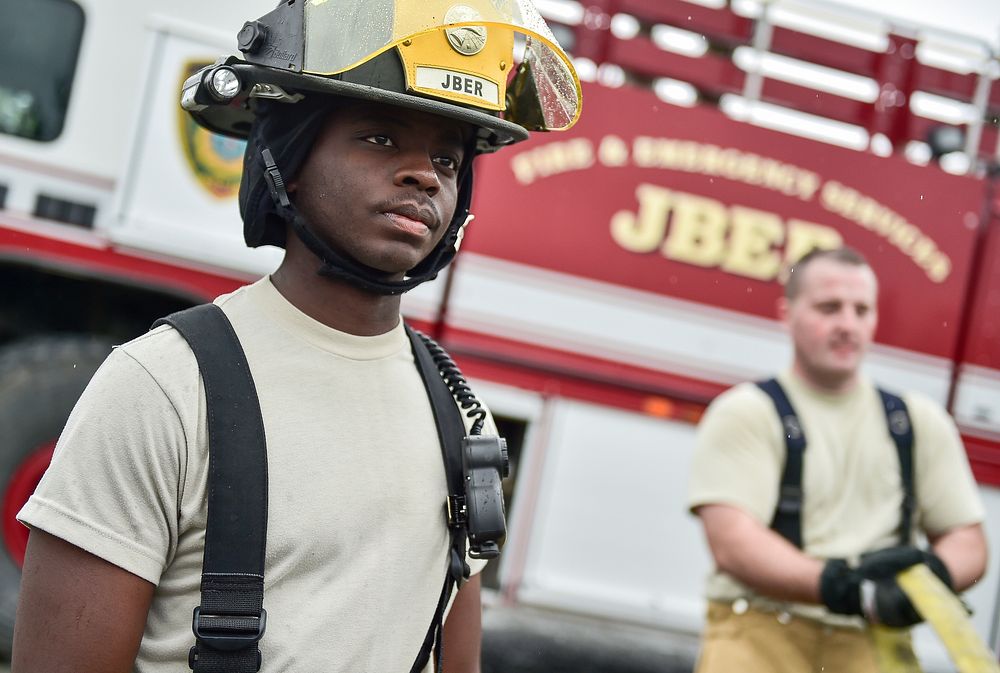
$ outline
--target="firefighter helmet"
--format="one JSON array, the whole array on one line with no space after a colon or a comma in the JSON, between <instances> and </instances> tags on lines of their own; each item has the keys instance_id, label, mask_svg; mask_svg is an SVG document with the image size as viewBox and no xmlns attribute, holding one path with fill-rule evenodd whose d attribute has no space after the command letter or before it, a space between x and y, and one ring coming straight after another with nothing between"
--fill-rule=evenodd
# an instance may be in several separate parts
<instances>
[{"instance_id":1,"label":"firefighter helmet","mask_svg":"<svg viewBox=\"0 0 1000 673\"><path fill-rule=\"evenodd\" d=\"M201 126L223 135L248 139L240 201L247 243L253 247L269 244L283 246L287 222L325 263L322 272L340 277L377 292L399 293L435 276L452 259L468 216L472 184L471 159L462 168L456 214L440 245L402 281L383 281L378 272L337 254L310 232L284 194L283 182L294 177L321 125L325 101L338 98L361 99L433 113L468 123L476 130L470 155L490 152L527 138L529 131L565 130L580 117L581 87L573 66L530 0L282 0L276 9L255 21L248 21L237 36L242 58L226 57L192 75L184 84L181 104Z\"/></svg>"}]
</instances>

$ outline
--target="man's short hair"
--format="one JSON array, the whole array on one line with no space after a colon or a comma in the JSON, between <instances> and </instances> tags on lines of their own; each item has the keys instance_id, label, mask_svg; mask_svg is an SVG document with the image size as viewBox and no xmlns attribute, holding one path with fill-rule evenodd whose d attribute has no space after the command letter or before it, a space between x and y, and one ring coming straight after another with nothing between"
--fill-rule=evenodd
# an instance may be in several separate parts
<instances>
[{"instance_id":1,"label":"man's short hair","mask_svg":"<svg viewBox=\"0 0 1000 673\"><path fill-rule=\"evenodd\" d=\"M798 295L802 286L802 276L805 269L813 262L820 259L828 259L845 265L870 268L868 261L860 252L853 248L846 246L830 249L814 248L795 263L789 272L788 279L785 285L785 297L790 300L795 299Z\"/></svg>"}]
</instances>

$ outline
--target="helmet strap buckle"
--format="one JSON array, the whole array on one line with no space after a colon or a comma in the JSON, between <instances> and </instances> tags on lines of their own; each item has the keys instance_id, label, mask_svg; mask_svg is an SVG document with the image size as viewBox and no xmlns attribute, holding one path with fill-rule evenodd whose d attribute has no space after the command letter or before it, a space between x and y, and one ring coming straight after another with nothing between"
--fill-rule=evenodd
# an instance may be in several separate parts
<instances>
[{"instance_id":1,"label":"helmet strap buckle","mask_svg":"<svg viewBox=\"0 0 1000 673\"><path fill-rule=\"evenodd\" d=\"M280 172L276 165L271 152L267 147L262 150L262 155L265 165L264 177L268 187L271 196L275 203L280 207L286 207L290 206L290 200L286 191L284 182Z\"/></svg>"},{"instance_id":2,"label":"helmet strap buckle","mask_svg":"<svg viewBox=\"0 0 1000 673\"><path fill-rule=\"evenodd\" d=\"M465 235L466 227L475 219L475 215L469 213L463 223L458 228L455 234L455 239L452 245L453 249L457 254Z\"/></svg>"}]
</instances>

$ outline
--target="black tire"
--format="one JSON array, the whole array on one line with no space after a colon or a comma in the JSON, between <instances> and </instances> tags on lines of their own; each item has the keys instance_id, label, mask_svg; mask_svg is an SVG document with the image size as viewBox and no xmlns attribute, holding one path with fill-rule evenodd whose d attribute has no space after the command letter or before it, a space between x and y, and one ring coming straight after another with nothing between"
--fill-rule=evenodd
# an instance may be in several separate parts
<instances>
[{"instance_id":1,"label":"black tire","mask_svg":"<svg viewBox=\"0 0 1000 673\"><path fill-rule=\"evenodd\" d=\"M0 443L0 483L5 503L11 476L24 460L41 446L55 440L62 429L72 408L97 368L110 352L111 345L106 339L81 335L41 336L13 342L0 349ZM11 557L6 544L0 544L0 657L9 658L21 571L18 563Z\"/></svg>"}]
</instances>

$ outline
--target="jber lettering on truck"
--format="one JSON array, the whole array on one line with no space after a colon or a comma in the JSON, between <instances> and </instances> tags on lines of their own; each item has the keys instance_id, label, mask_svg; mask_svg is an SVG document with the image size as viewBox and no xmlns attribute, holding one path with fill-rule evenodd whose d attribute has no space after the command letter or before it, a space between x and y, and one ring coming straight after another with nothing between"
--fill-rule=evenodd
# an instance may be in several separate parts
<instances>
[{"instance_id":1,"label":"jber lettering on truck","mask_svg":"<svg viewBox=\"0 0 1000 673\"><path fill-rule=\"evenodd\" d=\"M693 658L704 609L702 582L711 565L700 534L684 507L685 478L697 420L711 398L737 381L757 379L784 366L790 354L772 309L789 265L814 246L852 245L867 255L880 279L881 326L869 366L873 378L925 393L948 407L959 426L992 523L1000 519L1000 224L996 180L1000 96L994 47L925 27L879 21L822 3L777 1L759 16L683 0L635 2L552 0L541 9L572 50L585 85L582 121L568 134L535 139L477 163L478 196L460 259L449 275L405 297L406 319L444 344L490 404L510 448L514 477L507 482L510 532L501 560L486 571L485 658L502 662L508 634L535 648L537 671L612 658L628 671L664 670L673 657ZM17 23L33 39L0 66L0 270L6 291L0 305L0 483L4 484L0 590L0 654L8 647L26 532L13 518L43 472L70 407L111 346L143 333L154 318L212 298L275 268L276 250L242 250L236 202L243 145L191 127L176 104L183 79L235 42L203 27L233 25L272 10L273 0L178 1L150 10L146 4L42 0L17 8ZM983 581L966 595L975 629L995 650L1000 643L1000 570L994 562ZM419 91L448 90L498 104L496 85L461 73L417 67L410 84ZM929 632L917 630L916 645L927 671L948 671L945 654ZM489 46L489 24L466 29L456 49ZM560 92L542 85L541 99L558 110ZM110 106L106 83L114 81L119 92Z\"/></svg>"}]
</instances>

